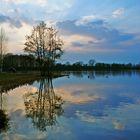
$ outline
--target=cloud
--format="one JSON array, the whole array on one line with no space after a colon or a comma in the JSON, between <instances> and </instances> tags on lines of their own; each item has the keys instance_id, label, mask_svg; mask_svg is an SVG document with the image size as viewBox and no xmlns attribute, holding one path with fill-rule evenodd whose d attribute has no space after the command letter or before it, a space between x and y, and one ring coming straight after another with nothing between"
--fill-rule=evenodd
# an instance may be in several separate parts
<instances>
[{"instance_id":1,"label":"cloud","mask_svg":"<svg viewBox=\"0 0 140 140\"><path fill-rule=\"evenodd\" d=\"M84 44L87 43L91 41L93 42L97 42L99 40L95 38L97 37L85 35L79 34L71 34L73 35L68 35L62 36L62 37L64 41L66 46L70 46L74 44L78 44L76 45L80 44Z\"/></svg>"},{"instance_id":2,"label":"cloud","mask_svg":"<svg viewBox=\"0 0 140 140\"><path fill-rule=\"evenodd\" d=\"M85 25L90 22L95 20L96 18L96 16L94 15L91 15L87 16L80 17L82 18L78 20L74 23L78 26L81 25Z\"/></svg>"},{"instance_id":3,"label":"cloud","mask_svg":"<svg viewBox=\"0 0 140 140\"><path fill-rule=\"evenodd\" d=\"M55 0L35 0L37 1L29 0L31 1L25 0L1 0L1 4L3 5L5 5L0 8L0 15L6 16L4 17L8 19L5 19L6 21L1 17L1 20L4 22L9 22L11 26L13 26L19 28L22 26L21 22L32 25L32 26L38 24L38 21L43 21L41 20L48 22L56 22L58 19L61 20L61 18L65 17L68 11L71 7L73 2L73 0L68 0L64 2L65 1L61 0L59 2ZM62 6L59 6L60 5Z\"/></svg>"},{"instance_id":4,"label":"cloud","mask_svg":"<svg viewBox=\"0 0 140 140\"><path fill-rule=\"evenodd\" d=\"M12 27L10 28L16 27L17 28L21 28L23 25L23 23L30 23L30 21L29 21L25 18L13 18L9 16L1 14L0 15L0 23L7 23Z\"/></svg>"},{"instance_id":5,"label":"cloud","mask_svg":"<svg viewBox=\"0 0 140 140\"><path fill-rule=\"evenodd\" d=\"M80 42L76 41L74 42L72 42L71 45L77 47L81 47L86 45Z\"/></svg>"},{"instance_id":6,"label":"cloud","mask_svg":"<svg viewBox=\"0 0 140 140\"><path fill-rule=\"evenodd\" d=\"M0 23L6 22L10 20L10 18L9 17L2 14L0 14Z\"/></svg>"},{"instance_id":7,"label":"cloud","mask_svg":"<svg viewBox=\"0 0 140 140\"><path fill-rule=\"evenodd\" d=\"M124 124L121 122L117 120L118 121L113 121L114 129L120 130L124 130L125 128Z\"/></svg>"},{"instance_id":8,"label":"cloud","mask_svg":"<svg viewBox=\"0 0 140 140\"><path fill-rule=\"evenodd\" d=\"M96 118L95 117L90 115L86 112L80 111L76 111L75 115L82 121L90 123L95 123L96 122Z\"/></svg>"},{"instance_id":9,"label":"cloud","mask_svg":"<svg viewBox=\"0 0 140 140\"><path fill-rule=\"evenodd\" d=\"M41 6L43 6L47 4L47 0L35 0L37 1L32 0L28 1L30 0L5 0L5 2L9 3L20 4L33 3L38 5L39 4Z\"/></svg>"},{"instance_id":10,"label":"cloud","mask_svg":"<svg viewBox=\"0 0 140 140\"><path fill-rule=\"evenodd\" d=\"M7 113L15 112L13 111L20 110L24 110L25 106L23 100L23 96L27 93L35 92L38 90L34 87L29 85L25 86L24 86L17 88L15 88L15 89L8 92L10 94L4 94L4 95L8 102L7 104L9 107L7 111L9 112Z\"/></svg>"},{"instance_id":11,"label":"cloud","mask_svg":"<svg viewBox=\"0 0 140 140\"><path fill-rule=\"evenodd\" d=\"M5 133L3 133L0 137L3 140L42 140L47 139L47 135L48 136L46 132L39 131L34 129L33 125L32 125L31 121L28 121L30 120L26 118L25 111L22 109L16 109L18 110L14 110L9 114L8 115L10 119L9 126L11 131L9 131ZM15 104L15 103L16 102L12 103ZM23 102L23 99L22 100Z\"/></svg>"},{"instance_id":12,"label":"cloud","mask_svg":"<svg viewBox=\"0 0 140 140\"><path fill-rule=\"evenodd\" d=\"M88 95L73 95L75 94L71 92L67 92L66 89L57 89L57 94L61 96L64 101L72 104L82 104L93 101L97 101L101 99L101 97L97 95L90 96Z\"/></svg>"},{"instance_id":13,"label":"cloud","mask_svg":"<svg viewBox=\"0 0 140 140\"><path fill-rule=\"evenodd\" d=\"M73 62L78 60L76 59L82 60L85 62L89 60L92 57L99 61L103 61L110 62L114 61L122 63L128 62L132 62L137 63L139 60L139 54L138 54L140 47L139 34L137 33L129 33L125 31L118 29L114 27L110 26L110 22L105 19L96 19L93 21L86 23L86 25L78 25L78 27L75 23L80 20L78 19L74 20L67 20L55 23L58 29L61 36L63 36L64 44L64 49L65 53L62 58L63 61L71 61ZM73 36L78 35L85 37L93 37L93 39L83 40L82 39L78 40L79 39Z\"/></svg>"},{"instance_id":14,"label":"cloud","mask_svg":"<svg viewBox=\"0 0 140 140\"><path fill-rule=\"evenodd\" d=\"M68 86L55 88L56 92L55 93L60 96L61 96L64 101L69 103L72 104L84 104L92 101L93 102L100 101L98 100L103 100L105 99L104 96L100 95L98 95L98 92L97 94L96 89L99 87L95 87L94 94L93 94L90 86L80 85L72 85Z\"/></svg>"},{"instance_id":15,"label":"cloud","mask_svg":"<svg viewBox=\"0 0 140 140\"><path fill-rule=\"evenodd\" d=\"M129 40L133 38L133 34L125 33L122 32L116 29L113 29L109 27L109 23L108 25L104 20L95 20L94 22L90 22L85 26L80 25L78 26L75 25L75 22L79 20L74 21L76 20L71 21L67 20L69 21L58 22L57 25L61 33L61 34L65 35L69 35L78 34L85 36L90 36L98 39L99 40L104 40L102 39L109 41L115 42L116 44L116 42L125 40Z\"/></svg>"},{"instance_id":16,"label":"cloud","mask_svg":"<svg viewBox=\"0 0 140 140\"><path fill-rule=\"evenodd\" d=\"M125 10L123 9L125 8L120 8L116 10L112 13L112 17L114 18L117 18L123 15Z\"/></svg>"},{"instance_id":17,"label":"cloud","mask_svg":"<svg viewBox=\"0 0 140 140\"><path fill-rule=\"evenodd\" d=\"M65 40L67 48L66 46L67 51L85 52L90 52L107 53L114 52L118 53L122 51L123 51L124 48L122 44L125 44L125 42L132 42L136 35L135 34L125 33L120 31L116 29L110 28L106 21L102 20L94 19L94 21L90 21L89 19L87 23L86 21L86 26L83 26L83 24L79 24L78 27L75 23L78 21L79 23L79 20L68 21L58 22L57 25L61 33L64 37L64 42Z\"/></svg>"}]
</instances>

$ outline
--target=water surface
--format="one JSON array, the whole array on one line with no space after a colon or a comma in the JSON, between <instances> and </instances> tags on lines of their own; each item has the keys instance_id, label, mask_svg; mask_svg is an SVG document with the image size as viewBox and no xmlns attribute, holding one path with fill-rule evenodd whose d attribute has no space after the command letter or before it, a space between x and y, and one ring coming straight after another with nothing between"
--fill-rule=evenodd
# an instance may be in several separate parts
<instances>
[{"instance_id":1,"label":"water surface","mask_svg":"<svg viewBox=\"0 0 140 140\"><path fill-rule=\"evenodd\" d=\"M140 81L140 77L139 73L132 72L124 73L118 73L84 72L80 73L76 72L74 73L68 73L69 76L66 76L54 79L47 78L17 87L13 89L7 91L5 90L1 90L0 110L0 139L3 140L69 140L92 140L90 139L99 140L140 140L140 87L139 85ZM1 89L4 87L0 86Z\"/></svg>"}]
</instances>

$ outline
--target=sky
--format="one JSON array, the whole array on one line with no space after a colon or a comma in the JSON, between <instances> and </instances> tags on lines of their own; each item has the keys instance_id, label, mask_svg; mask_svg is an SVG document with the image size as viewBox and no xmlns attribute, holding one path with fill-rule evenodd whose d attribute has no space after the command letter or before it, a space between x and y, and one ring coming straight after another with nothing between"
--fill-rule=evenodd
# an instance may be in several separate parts
<instances>
[{"instance_id":1,"label":"sky","mask_svg":"<svg viewBox=\"0 0 140 140\"><path fill-rule=\"evenodd\" d=\"M52 26L58 29L59 35L63 40L64 44L63 48L65 53L64 54L60 61L63 63L69 61L72 63L78 61L82 61L86 64L90 59L94 59L98 62L113 63L113 62L120 63L130 63L128 62L136 63L140 63L140 14L140 0L0 0L0 28L4 28L5 31L8 37L7 52L16 54L20 54L24 53L23 48L24 48L25 38L26 35L30 35L32 28L42 21L46 22L48 26Z\"/></svg>"}]
</instances>

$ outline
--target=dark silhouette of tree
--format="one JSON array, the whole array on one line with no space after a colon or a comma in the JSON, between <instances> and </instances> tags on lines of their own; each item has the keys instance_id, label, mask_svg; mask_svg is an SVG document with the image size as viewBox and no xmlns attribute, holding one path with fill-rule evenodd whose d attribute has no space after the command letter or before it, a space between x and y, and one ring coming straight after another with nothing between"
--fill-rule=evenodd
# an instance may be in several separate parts
<instances>
[{"instance_id":1,"label":"dark silhouette of tree","mask_svg":"<svg viewBox=\"0 0 140 140\"><path fill-rule=\"evenodd\" d=\"M83 62L81 61L73 63L73 65L79 67L83 66Z\"/></svg>"},{"instance_id":2,"label":"dark silhouette of tree","mask_svg":"<svg viewBox=\"0 0 140 140\"><path fill-rule=\"evenodd\" d=\"M90 59L88 62L89 67L90 66L94 66L96 62L95 59Z\"/></svg>"},{"instance_id":3,"label":"dark silhouette of tree","mask_svg":"<svg viewBox=\"0 0 140 140\"><path fill-rule=\"evenodd\" d=\"M6 52L6 44L8 40L7 36L6 35L5 31L2 27L0 30L0 72L4 71L3 70L3 59Z\"/></svg>"},{"instance_id":4,"label":"dark silhouette of tree","mask_svg":"<svg viewBox=\"0 0 140 140\"><path fill-rule=\"evenodd\" d=\"M3 62L4 62L3 67L5 71L11 71L9 70L14 69L18 71L23 71L34 70L38 68L38 65L36 60L34 56L32 55L18 55L9 54L5 55Z\"/></svg>"},{"instance_id":5,"label":"dark silhouette of tree","mask_svg":"<svg viewBox=\"0 0 140 140\"><path fill-rule=\"evenodd\" d=\"M67 61L65 64L67 66L71 65L70 62Z\"/></svg>"},{"instance_id":6,"label":"dark silhouette of tree","mask_svg":"<svg viewBox=\"0 0 140 140\"><path fill-rule=\"evenodd\" d=\"M88 78L91 79L95 79L95 72L93 71L89 71L88 74Z\"/></svg>"},{"instance_id":7,"label":"dark silhouette of tree","mask_svg":"<svg viewBox=\"0 0 140 140\"><path fill-rule=\"evenodd\" d=\"M3 96L2 98L3 94L1 90L1 86L0 88L0 133L3 132L7 131L9 128L9 120L8 116L3 109Z\"/></svg>"},{"instance_id":8,"label":"dark silhouette of tree","mask_svg":"<svg viewBox=\"0 0 140 140\"><path fill-rule=\"evenodd\" d=\"M0 133L4 131L7 131L9 127L9 119L7 115L6 113L5 115L5 111L0 109Z\"/></svg>"},{"instance_id":9,"label":"dark silhouette of tree","mask_svg":"<svg viewBox=\"0 0 140 140\"><path fill-rule=\"evenodd\" d=\"M32 118L32 121L35 127L42 131L46 131L46 127L48 126L52 126L56 124L57 120L56 121L57 116L60 116L63 112L62 105L63 103L62 98L56 95L55 94L53 88L52 79L50 78L46 78L48 79L42 79L40 82L40 84L39 91L35 93L31 93L26 95L24 100L26 113L27 117Z\"/></svg>"},{"instance_id":10,"label":"dark silhouette of tree","mask_svg":"<svg viewBox=\"0 0 140 140\"><path fill-rule=\"evenodd\" d=\"M34 55L37 59L39 63L40 69L43 75L44 75L44 71L46 70L46 67L48 71L52 71L51 70L57 58L58 59L59 59L63 53L62 49L63 43L63 42L58 36L58 31L55 29L51 27L47 27L47 25L43 22L40 23L40 24L33 28L32 34L28 36L26 36L26 41L24 51Z\"/></svg>"}]
</instances>

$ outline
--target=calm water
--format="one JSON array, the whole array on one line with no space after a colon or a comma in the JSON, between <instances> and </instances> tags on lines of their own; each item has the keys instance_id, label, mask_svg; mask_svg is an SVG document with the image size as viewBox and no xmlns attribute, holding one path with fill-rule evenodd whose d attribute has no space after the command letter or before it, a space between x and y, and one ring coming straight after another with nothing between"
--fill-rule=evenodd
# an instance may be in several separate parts
<instances>
[{"instance_id":1,"label":"calm water","mask_svg":"<svg viewBox=\"0 0 140 140\"><path fill-rule=\"evenodd\" d=\"M8 91L2 92L1 90L0 111L0 140L140 140L140 75L136 73L116 73L112 74L108 73L94 73L92 72L88 73L85 72L81 73L72 73L68 76L57 78L52 80L48 79L38 81L15 88ZM4 88L0 86L1 89Z\"/></svg>"}]
</instances>

